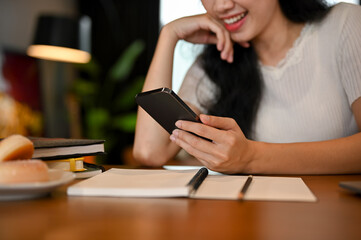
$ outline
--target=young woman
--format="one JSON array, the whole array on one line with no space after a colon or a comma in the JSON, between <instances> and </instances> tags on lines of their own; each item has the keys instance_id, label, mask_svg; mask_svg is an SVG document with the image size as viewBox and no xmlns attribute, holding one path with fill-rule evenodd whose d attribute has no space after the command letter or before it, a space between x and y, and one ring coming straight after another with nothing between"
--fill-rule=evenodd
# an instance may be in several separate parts
<instances>
[{"instance_id":1,"label":"young woman","mask_svg":"<svg viewBox=\"0 0 361 240\"><path fill-rule=\"evenodd\" d=\"M167 24L161 31L157 47L144 86L144 91L162 87L171 88L173 54L176 43L181 39L194 43L207 44L205 50L192 66L186 76L179 93L180 97L187 102L200 117L203 124L184 121L176 122L177 128L170 137L154 120L139 108L133 156L144 165L162 166L182 148L210 169L226 173L311 174L361 173L361 6L346 4L339 4L329 9L322 1L312 0L295 1L283 0L202 0L206 14L182 18ZM189 132L211 139L212 143L195 136Z\"/></svg>"}]
</instances>

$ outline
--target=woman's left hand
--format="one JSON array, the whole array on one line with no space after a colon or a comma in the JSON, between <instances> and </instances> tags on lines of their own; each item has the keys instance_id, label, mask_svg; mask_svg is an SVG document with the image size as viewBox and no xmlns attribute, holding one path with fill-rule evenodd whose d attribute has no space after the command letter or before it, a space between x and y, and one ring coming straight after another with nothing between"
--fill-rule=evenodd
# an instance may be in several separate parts
<instances>
[{"instance_id":1,"label":"woman's left hand","mask_svg":"<svg viewBox=\"0 0 361 240\"><path fill-rule=\"evenodd\" d=\"M234 173L247 172L247 168L253 156L253 146L252 141L246 139L243 133L234 119L230 118L212 116L201 114L200 119L203 124L187 121L177 121L176 125L179 129L174 130L170 138L174 142L196 158L209 169L225 173ZM211 142L203 139L198 136L213 140ZM199 135L197 136L190 134L192 133Z\"/></svg>"}]
</instances>

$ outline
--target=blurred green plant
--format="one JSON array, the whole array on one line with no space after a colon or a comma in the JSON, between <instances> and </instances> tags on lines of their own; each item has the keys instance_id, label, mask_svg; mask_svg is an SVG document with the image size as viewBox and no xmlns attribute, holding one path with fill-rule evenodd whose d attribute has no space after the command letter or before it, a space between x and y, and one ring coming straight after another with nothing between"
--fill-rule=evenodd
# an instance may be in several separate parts
<instances>
[{"instance_id":1,"label":"blurred green plant","mask_svg":"<svg viewBox=\"0 0 361 240\"><path fill-rule=\"evenodd\" d=\"M141 40L136 40L124 51L115 63L106 74L105 80L101 76L101 66L93 59L87 64L78 65L80 71L86 73L87 77L81 77L75 80L73 85L72 90L80 104L82 111L83 121L83 135L88 138L95 139L106 139L106 152L111 155L115 153L120 157L121 146L118 145L122 142L121 138L127 137L130 134L134 134L136 119L136 110L135 95L141 91L144 81L144 76L137 76L133 79L129 79L134 69L135 62L144 50L146 44Z\"/></svg>"}]
</instances>

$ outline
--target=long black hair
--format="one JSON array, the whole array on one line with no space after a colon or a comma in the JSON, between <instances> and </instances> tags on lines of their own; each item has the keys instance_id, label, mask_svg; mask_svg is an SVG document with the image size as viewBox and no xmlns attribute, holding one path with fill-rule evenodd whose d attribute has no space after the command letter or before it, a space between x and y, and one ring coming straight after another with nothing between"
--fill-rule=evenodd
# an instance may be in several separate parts
<instances>
[{"instance_id":1,"label":"long black hair","mask_svg":"<svg viewBox=\"0 0 361 240\"><path fill-rule=\"evenodd\" d=\"M216 99L216 103L212 105L208 110L208 114L234 118L247 138L252 138L252 127L258 110L262 95L262 76L259 69L258 57L252 45L248 48L243 48L238 44L234 44L234 58L233 63L229 63L220 59L219 52L214 45L207 45L200 57L201 64L211 81L215 83L219 90ZM325 2L320 0L279 0L280 7L286 18L293 22L300 23L311 22L321 20L327 13L329 8Z\"/></svg>"}]
</instances>

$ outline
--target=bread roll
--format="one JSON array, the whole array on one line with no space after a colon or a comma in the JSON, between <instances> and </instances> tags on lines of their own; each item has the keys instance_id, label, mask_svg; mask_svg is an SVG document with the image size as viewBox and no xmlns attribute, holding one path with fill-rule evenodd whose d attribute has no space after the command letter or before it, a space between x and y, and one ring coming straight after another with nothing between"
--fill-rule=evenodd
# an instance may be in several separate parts
<instances>
[{"instance_id":1,"label":"bread roll","mask_svg":"<svg viewBox=\"0 0 361 240\"><path fill-rule=\"evenodd\" d=\"M27 138L21 135L12 135L0 141L0 162L11 160L26 159L31 159L34 151L34 147L32 142Z\"/></svg>"},{"instance_id":2,"label":"bread roll","mask_svg":"<svg viewBox=\"0 0 361 240\"><path fill-rule=\"evenodd\" d=\"M22 183L37 182L41 182L48 181L49 179L48 169L47 164L40 160L16 160L13 161L0 162L0 184L5 183Z\"/></svg>"}]
</instances>

